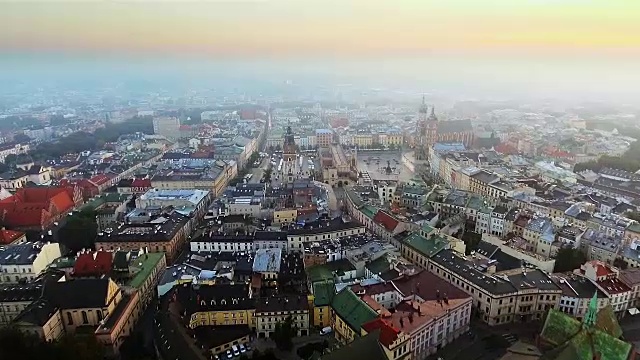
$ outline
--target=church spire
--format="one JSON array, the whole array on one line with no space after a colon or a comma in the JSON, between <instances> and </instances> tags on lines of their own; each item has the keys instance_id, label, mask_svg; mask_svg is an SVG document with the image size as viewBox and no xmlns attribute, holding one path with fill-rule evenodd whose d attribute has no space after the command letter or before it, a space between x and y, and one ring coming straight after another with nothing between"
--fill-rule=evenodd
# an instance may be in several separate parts
<instances>
[{"instance_id":1,"label":"church spire","mask_svg":"<svg viewBox=\"0 0 640 360\"><path fill-rule=\"evenodd\" d=\"M438 120L435 114L435 107L436 106L432 105L431 110L431 112L428 119L431 121L436 121Z\"/></svg>"},{"instance_id":2,"label":"church spire","mask_svg":"<svg viewBox=\"0 0 640 360\"><path fill-rule=\"evenodd\" d=\"M597 292L595 292L592 298L589 303L587 311L583 320L583 323L585 327L591 328L595 325L598 309L597 300L598 302L597 296Z\"/></svg>"},{"instance_id":3,"label":"church spire","mask_svg":"<svg viewBox=\"0 0 640 360\"><path fill-rule=\"evenodd\" d=\"M423 93L422 102L422 103L419 110L419 113L425 114L424 116L425 118L428 111L428 106L426 105L426 101L425 96Z\"/></svg>"}]
</instances>

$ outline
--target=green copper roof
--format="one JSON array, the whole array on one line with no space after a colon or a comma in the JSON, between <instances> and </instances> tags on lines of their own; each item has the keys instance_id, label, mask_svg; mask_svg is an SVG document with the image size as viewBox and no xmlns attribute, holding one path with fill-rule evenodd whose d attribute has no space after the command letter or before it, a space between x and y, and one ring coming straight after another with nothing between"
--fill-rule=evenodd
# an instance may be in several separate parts
<instances>
[{"instance_id":1,"label":"green copper roof","mask_svg":"<svg viewBox=\"0 0 640 360\"><path fill-rule=\"evenodd\" d=\"M425 223L425 224L422 225L421 229L424 233L428 235L429 234L435 230L434 228L429 225Z\"/></svg>"},{"instance_id":2,"label":"green copper roof","mask_svg":"<svg viewBox=\"0 0 640 360\"><path fill-rule=\"evenodd\" d=\"M596 291L593 296L589 303L587 311L583 320L583 323L588 327L592 327L594 326L596 322L597 310L597 291Z\"/></svg>"},{"instance_id":3,"label":"green copper roof","mask_svg":"<svg viewBox=\"0 0 640 360\"><path fill-rule=\"evenodd\" d=\"M363 324L376 318L378 314L366 304L349 288L345 288L336 294L332 301L331 306L335 313L353 329L358 335Z\"/></svg>"},{"instance_id":4,"label":"green copper roof","mask_svg":"<svg viewBox=\"0 0 640 360\"><path fill-rule=\"evenodd\" d=\"M314 301L314 306L326 306L330 304L335 294L335 286L333 281L322 281L320 282L316 282L312 284L313 289Z\"/></svg>"},{"instance_id":5,"label":"green copper roof","mask_svg":"<svg viewBox=\"0 0 640 360\"><path fill-rule=\"evenodd\" d=\"M427 238L415 233L411 234L411 235L404 239L404 243L408 246L412 248L423 255L430 258L436 254L440 251L446 248L448 241L438 236L432 235Z\"/></svg>"},{"instance_id":6,"label":"green copper roof","mask_svg":"<svg viewBox=\"0 0 640 360\"><path fill-rule=\"evenodd\" d=\"M544 359L563 360L567 359L576 360L593 360L594 352L600 354L600 360L627 360L629 353L632 349L632 345L616 338L609 334L598 329L598 324L591 328L581 323L574 318L555 309L550 309L541 334L541 338L547 343L551 345L553 349L545 355Z\"/></svg>"},{"instance_id":7,"label":"green copper roof","mask_svg":"<svg viewBox=\"0 0 640 360\"><path fill-rule=\"evenodd\" d=\"M365 266L371 273L376 274L383 273L389 270L390 270L390 264L387 259L386 256L381 256L381 257L371 262Z\"/></svg>"},{"instance_id":8,"label":"green copper roof","mask_svg":"<svg viewBox=\"0 0 640 360\"><path fill-rule=\"evenodd\" d=\"M316 265L306 269L307 276L309 281L313 283L329 280L333 281L334 277L331 269L324 265Z\"/></svg>"},{"instance_id":9,"label":"green copper roof","mask_svg":"<svg viewBox=\"0 0 640 360\"><path fill-rule=\"evenodd\" d=\"M350 271L356 269L350 261L346 259L339 259L341 260L331 261L325 264L319 265L315 265L307 268L307 277L311 283L320 281L329 280L333 281L334 275L338 276L342 276L345 272Z\"/></svg>"},{"instance_id":10,"label":"green copper roof","mask_svg":"<svg viewBox=\"0 0 640 360\"><path fill-rule=\"evenodd\" d=\"M597 313L595 327L600 330L609 334L616 338L620 338L622 336L623 332L617 320L617 318L611 305L607 305L607 306L603 308Z\"/></svg>"},{"instance_id":11,"label":"green copper roof","mask_svg":"<svg viewBox=\"0 0 640 360\"><path fill-rule=\"evenodd\" d=\"M378 211L379 210L375 207L370 205L365 205L360 209L363 213L366 216L372 219Z\"/></svg>"},{"instance_id":12,"label":"green copper roof","mask_svg":"<svg viewBox=\"0 0 640 360\"><path fill-rule=\"evenodd\" d=\"M162 252L158 253L147 253L140 256L131 263L131 267L138 270L128 284L130 287L138 288L143 285L146 280L148 279L152 272L160 261L164 258L165 254Z\"/></svg>"}]
</instances>

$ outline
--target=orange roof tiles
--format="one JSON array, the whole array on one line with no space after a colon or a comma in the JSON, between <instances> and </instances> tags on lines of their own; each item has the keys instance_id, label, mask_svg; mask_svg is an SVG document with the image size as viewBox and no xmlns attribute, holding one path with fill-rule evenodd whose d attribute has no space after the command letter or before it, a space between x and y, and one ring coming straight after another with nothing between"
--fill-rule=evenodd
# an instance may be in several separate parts
<instances>
[{"instance_id":1,"label":"orange roof tiles","mask_svg":"<svg viewBox=\"0 0 640 360\"><path fill-rule=\"evenodd\" d=\"M0 201L0 209L5 224L9 226L27 227L28 226L43 226L53 217L69 211L75 206L73 194L74 194L74 188L51 187L35 187L33 188L21 188L12 196Z\"/></svg>"},{"instance_id":2,"label":"orange roof tiles","mask_svg":"<svg viewBox=\"0 0 640 360\"><path fill-rule=\"evenodd\" d=\"M25 233L19 231L7 230L0 230L0 244L6 245L11 243L20 237L25 235Z\"/></svg>"},{"instance_id":3,"label":"orange roof tiles","mask_svg":"<svg viewBox=\"0 0 640 360\"><path fill-rule=\"evenodd\" d=\"M381 210L379 210L376 214L373 219L373 221L383 226L386 230L391 232L395 230L399 223L398 220L397 220L390 215L385 212Z\"/></svg>"},{"instance_id":4,"label":"orange roof tiles","mask_svg":"<svg viewBox=\"0 0 640 360\"><path fill-rule=\"evenodd\" d=\"M369 333L376 330L380 329L379 342L388 348L397 340L399 335L400 331L388 322L382 319L378 318L371 321L362 325L362 328Z\"/></svg>"}]
</instances>

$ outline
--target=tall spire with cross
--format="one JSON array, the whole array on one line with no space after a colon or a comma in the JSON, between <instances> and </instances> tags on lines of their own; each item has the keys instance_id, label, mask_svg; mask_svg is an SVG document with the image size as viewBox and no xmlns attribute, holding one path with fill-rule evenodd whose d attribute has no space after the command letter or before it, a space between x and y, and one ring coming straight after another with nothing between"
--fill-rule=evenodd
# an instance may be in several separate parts
<instances>
[{"instance_id":1,"label":"tall spire with cross","mask_svg":"<svg viewBox=\"0 0 640 360\"><path fill-rule=\"evenodd\" d=\"M597 317L598 308L597 303L598 302L597 295L597 291L596 291L593 296L589 303L587 311L583 320L583 323L585 327L589 328L593 328L596 323Z\"/></svg>"}]
</instances>

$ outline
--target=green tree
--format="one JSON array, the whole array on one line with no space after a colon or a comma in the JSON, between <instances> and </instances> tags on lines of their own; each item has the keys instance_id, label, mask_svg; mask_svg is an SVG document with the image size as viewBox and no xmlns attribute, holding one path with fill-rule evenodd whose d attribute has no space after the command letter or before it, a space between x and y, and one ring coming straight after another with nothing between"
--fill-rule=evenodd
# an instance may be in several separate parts
<instances>
[{"instance_id":1,"label":"green tree","mask_svg":"<svg viewBox=\"0 0 640 360\"><path fill-rule=\"evenodd\" d=\"M622 270L626 270L628 267L628 265L626 261L620 258L616 258L613 263L614 266Z\"/></svg>"},{"instance_id":2,"label":"green tree","mask_svg":"<svg viewBox=\"0 0 640 360\"><path fill-rule=\"evenodd\" d=\"M640 212L636 211L629 211L625 213L625 216L630 219L633 220L640 222Z\"/></svg>"},{"instance_id":3,"label":"green tree","mask_svg":"<svg viewBox=\"0 0 640 360\"><path fill-rule=\"evenodd\" d=\"M15 165L18 159L18 155L12 154L8 154L10 155L7 155L4 161L5 164L10 167L15 167Z\"/></svg>"},{"instance_id":4,"label":"green tree","mask_svg":"<svg viewBox=\"0 0 640 360\"><path fill-rule=\"evenodd\" d=\"M482 235L471 231L465 231L462 237L463 242L464 242L466 247L465 252L468 255L477 248L482 238Z\"/></svg>"},{"instance_id":5,"label":"green tree","mask_svg":"<svg viewBox=\"0 0 640 360\"><path fill-rule=\"evenodd\" d=\"M94 335L67 335L57 341L51 342L44 342L39 338L29 334L25 334L13 328L5 327L0 330L0 359L17 359L34 360L38 359L65 360L71 359L78 360L86 360L103 359L106 354L104 347L98 343Z\"/></svg>"},{"instance_id":6,"label":"green tree","mask_svg":"<svg viewBox=\"0 0 640 360\"><path fill-rule=\"evenodd\" d=\"M59 234L60 242L70 250L75 252L84 249L94 248L98 228L96 220L96 215L95 211L89 210L84 210L67 217L66 222L60 230Z\"/></svg>"},{"instance_id":7,"label":"green tree","mask_svg":"<svg viewBox=\"0 0 640 360\"><path fill-rule=\"evenodd\" d=\"M15 135L14 136L13 140L18 143L27 143L31 141L31 139L28 135L20 133Z\"/></svg>"},{"instance_id":8,"label":"green tree","mask_svg":"<svg viewBox=\"0 0 640 360\"><path fill-rule=\"evenodd\" d=\"M263 177L265 181L265 183L269 183L271 182L272 172L272 168L270 167L266 169L263 174Z\"/></svg>"},{"instance_id":9,"label":"green tree","mask_svg":"<svg viewBox=\"0 0 640 360\"><path fill-rule=\"evenodd\" d=\"M582 251L578 249L568 248L563 248L558 251L555 260L555 265L554 272L564 272L571 271L578 268L587 261L586 255Z\"/></svg>"},{"instance_id":10,"label":"green tree","mask_svg":"<svg viewBox=\"0 0 640 360\"><path fill-rule=\"evenodd\" d=\"M291 316L289 316L282 322L280 322L275 325L275 329L272 335L272 338L276 344L277 348L284 351L289 351L293 348L293 344L292 340L297 334L298 329L295 325Z\"/></svg>"}]
</instances>

